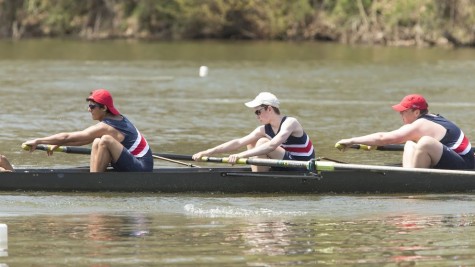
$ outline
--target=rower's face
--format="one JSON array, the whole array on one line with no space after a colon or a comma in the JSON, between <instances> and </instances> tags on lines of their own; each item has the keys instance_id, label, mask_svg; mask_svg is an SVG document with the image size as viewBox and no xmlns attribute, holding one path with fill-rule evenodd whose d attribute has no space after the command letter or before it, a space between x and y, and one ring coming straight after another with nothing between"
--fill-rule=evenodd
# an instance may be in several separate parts
<instances>
[{"instance_id":1,"label":"rower's face","mask_svg":"<svg viewBox=\"0 0 475 267\"><path fill-rule=\"evenodd\" d=\"M271 107L267 106L259 106L254 109L254 112L257 117L258 120L262 123L266 123L267 117L268 117L269 109Z\"/></svg>"},{"instance_id":2,"label":"rower's face","mask_svg":"<svg viewBox=\"0 0 475 267\"><path fill-rule=\"evenodd\" d=\"M414 109L408 109L404 111L399 112L401 113L400 114L404 123L405 124L409 124L415 121L420 115L420 110Z\"/></svg>"},{"instance_id":3,"label":"rower's face","mask_svg":"<svg viewBox=\"0 0 475 267\"><path fill-rule=\"evenodd\" d=\"M103 110L98 103L91 101L89 101L88 106L88 110L91 114L93 119L96 120L97 120L102 116L103 116L104 111Z\"/></svg>"}]
</instances>

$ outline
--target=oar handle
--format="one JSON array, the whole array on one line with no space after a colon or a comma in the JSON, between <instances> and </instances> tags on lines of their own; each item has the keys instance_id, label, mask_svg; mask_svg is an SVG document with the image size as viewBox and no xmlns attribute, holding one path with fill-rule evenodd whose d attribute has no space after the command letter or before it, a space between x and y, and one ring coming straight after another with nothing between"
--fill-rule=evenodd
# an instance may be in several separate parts
<instances>
[{"instance_id":1,"label":"oar handle","mask_svg":"<svg viewBox=\"0 0 475 267\"><path fill-rule=\"evenodd\" d=\"M37 151L38 150L48 151L61 152L75 154L91 154L91 150L92 149L83 147L65 146L61 146L57 147L53 150L51 149L55 146L51 145L46 145L40 144L36 146ZM30 150L31 146L23 144L22 149L26 150Z\"/></svg>"}]
</instances>

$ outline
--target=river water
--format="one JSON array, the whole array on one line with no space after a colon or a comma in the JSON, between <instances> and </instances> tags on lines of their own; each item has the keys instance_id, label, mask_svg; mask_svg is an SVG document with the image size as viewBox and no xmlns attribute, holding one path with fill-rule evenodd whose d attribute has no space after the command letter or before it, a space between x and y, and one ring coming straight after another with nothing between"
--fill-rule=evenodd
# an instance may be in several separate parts
<instances>
[{"instance_id":1,"label":"river water","mask_svg":"<svg viewBox=\"0 0 475 267\"><path fill-rule=\"evenodd\" d=\"M0 41L0 96L2 132L0 136L0 150L17 167L87 166L89 161L86 156L55 153L51 158L40 152L22 152L20 146L24 140L64 131L74 131L93 124L86 107L85 99L93 88L107 88L112 92L117 108L134 122L148 140L154 152L190 154L250 132L258 123L251 111L242 104L262 91L271 91L280 98L283 113L297 117L315 143L317 155L354 163L401 163L400 152L338 151L332 147L341 138L398 128L402 119L390 107L408 93L420 93L426 96L432 112L441 114L457 123L469 138L475 140L475 129L472 118L475 100L471 93L474 86L475 49L356 47L324 43L232 42L151 42L117 41L86 42L62 40L27 40L18 42ZM475 266L475 194L443 195L292 195L154 194L2 192L0 196L0 223L8 224L8 254L0 258L0 262L7 266L286 266L346 265L379 266L383 265L456 266ZM209 67L208 77L200 78L197 72L202 64ZM157 161L155 166L168 166L172 163Z\"/></svg>"}]
</instances>

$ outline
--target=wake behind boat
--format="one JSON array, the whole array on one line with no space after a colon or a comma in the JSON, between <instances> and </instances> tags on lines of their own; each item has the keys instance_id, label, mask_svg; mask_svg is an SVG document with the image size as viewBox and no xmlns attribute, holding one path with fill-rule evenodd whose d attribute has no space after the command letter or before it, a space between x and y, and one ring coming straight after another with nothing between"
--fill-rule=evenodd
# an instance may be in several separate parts
<instances>
[{"instance_id":1,"label":"wake behind boat","mask_svg":"<svg viewBox=\"0 0 475 267\"><path fill-rule=\"evenodd\" d=\"M348 169L321 170L314 173L307 170L287 172L274 172L252 173L248 167L205 167L201 168L179 167L156 168L153 172L146 173L118 172L90 173L88 169L76 168L50 169L34 169L28 168L18 169L14 172L0 173L0 191L7 191L98 192L128 192L203 193L217 192L226 193L272 193L309 194L316 193L320 194L335 193L434 193L475 192L475 171L458 171L423 169L405 169L400 167L335 163L333 162L317 161L316 165L346 165Z\"/></svg>"}]
</instances>

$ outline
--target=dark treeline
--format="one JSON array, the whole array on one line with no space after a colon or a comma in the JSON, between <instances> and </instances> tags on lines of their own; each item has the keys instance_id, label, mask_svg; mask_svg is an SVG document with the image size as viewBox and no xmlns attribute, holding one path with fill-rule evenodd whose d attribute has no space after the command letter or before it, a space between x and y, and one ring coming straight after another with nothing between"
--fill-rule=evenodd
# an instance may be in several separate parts
<instances>
[{"instance_id":1,"label":"dark treeline","mask_svg":"<svg viewBox=\"0 0 475 267\"><path fill-rule=\"evenodd\" d=\"M475 0L193 0L0 0L0 38L18 39L48 37L68 37L86 39L128 38L162 40L203 39L277 40L321 40L346 43L357 43L391 45L414 45L423 46L440 45L475 46Z\"/></svg>"}]
</instances>

